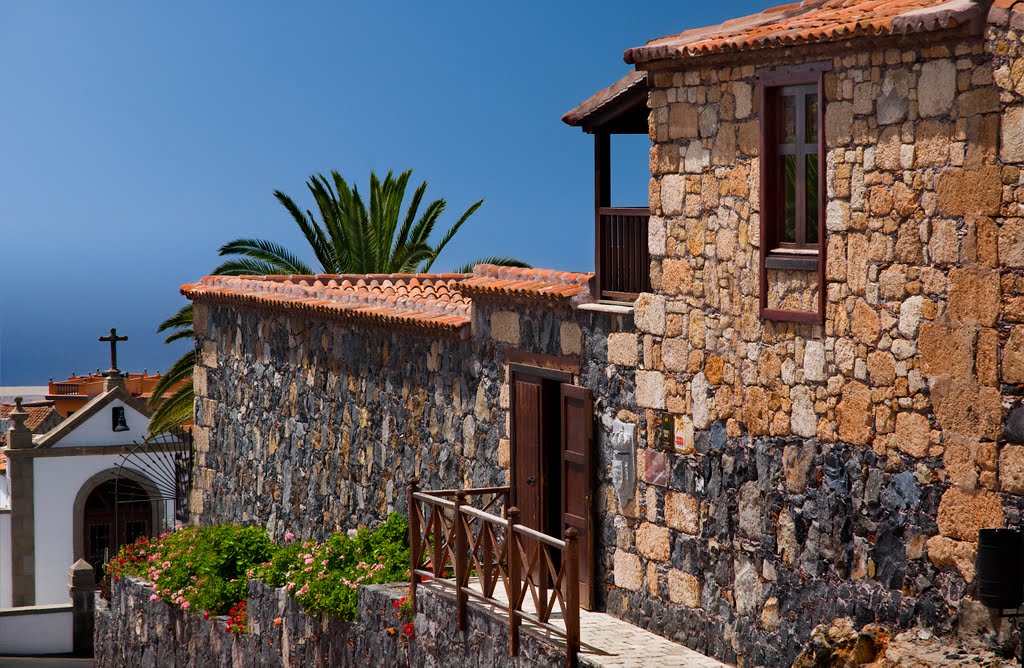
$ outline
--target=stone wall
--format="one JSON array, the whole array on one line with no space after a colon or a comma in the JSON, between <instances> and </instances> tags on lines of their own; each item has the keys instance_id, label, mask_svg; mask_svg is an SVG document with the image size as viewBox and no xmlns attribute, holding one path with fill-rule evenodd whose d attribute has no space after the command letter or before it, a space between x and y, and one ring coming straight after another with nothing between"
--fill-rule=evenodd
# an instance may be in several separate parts
<instances>
[{"instance_id":1,"label":"stone wall","mask_svg":"<svg viewBox=\"0 0 1024 668\"><path fill-rule=\"evenodd\" d=\"M921 42L902 39L888 48L820 47L772 52L772 64L830 61L824 80L827 200L826 309L824 325L767 322L758 318L759 196L759 89L753 55L697 60L688 70L651 72L651 248L653 293L637 301L636 323L643 336L637 395L650 435L637 467L645 473L647 458L667 459L671 474L664 482L647 475L634 502L616 510L615 588L607 596L610 611L722 658L774 665L792 659L814 625L842 616L905 626L919 622L940 631L987 629L990 620L971 595L978 528L1020 524L1024 430L1004 438L1004 418L1021 393L1016 369L1023 276L1018 276L1022 206L1020 33L991 27L987 38ZM658 453L653 431L664 412L677 419L683 447ZM778 299L795 284L782 275Z\"/></svg>"},{"instance_id":2,"label":"stone wall","mask_svg":"<svg viewBox=\"0 0 1024 668\"><path fill-rule=\"evenodd\" d=\"M196 301L196 344L200 364L196 368L196 477L191 502L193 520L200 523L233 522L262 524L278 539L288 530L304 538L319 538L336 531L371 524L393 509L404 513L408 478L418 474L423 489L507 484L510 450L508 350L535 354L539 364L556 357L579 365L572 381L593 390L599 442L615 417L635 421L633 369L640 351L631 316L520 301L478 299L473 308L472 335L466 338L438 338L422 332L349 325L337 320L296 318L285 314ZM610 460L599 446L598 464L604 481L610 481ZM602 509L612 494L605 483L594 498ZM605 533L612 532L612 516L603 516Z\"/></svg>"},{"instance_id":3,"label":"stone wall","mask_svg":"<svg viewBox=\"0 0 1024 668\"><path fill-rule=\"evenodd\" d=\"M509 657L507 623L471 606L468 611L466 632L456 629L453 601L427 587L419 589L420 610L415 619L415 636L411 641L404 636L393 603L408 593L408 584L361 586L358 622L341 622L324 615L307 615L283 589L271 588L256 580L249 582L248 600L249 632L245 634L226 633L226 617L204 619L200 613L183 611L161 600L150 601L152 590L141 582L125 579L114 583L111 602L98 598L94 661L101 668L144 666L231 666L235 668L262 668L274 666L341 667L387 666L397 668L412 666L450 666L512 668L519 666L564 665L564 650L523 633L519 657Z\"/></svg>"},{"instance_id":4,"label":"stone wall","mask_svg":"<svg viewBox=\"0 0 1024 668\"><path fill-rule=\"evenodd\" d=\"M250 633L238 634L225 632L227 617L204 618L199 612L184 611L160 599L151 600L152 588L129 577L113 582L110 602L97 596L94 650L96 665L105 668L137 666L231 666L235 668L273 666L352 666L379 665L408 666L409 649L400 634L388 635L386 629L402 625L391 604L408 592L407 585L373 585L360 588L358 621L349 623L337 621L325 615L313 616L303 613L295 601L282 589L271 588L256 580L250 580L247 603Z\"/></svg>"},{"instance_id":5,"label":"stone wall","mask_svg":"<svg viewBox=\"0 0 1024 668\"><path fill-rule=\"evenodd\" d=\"M195 304L197 342L200 364L195 370L197 478L192 495L193 518L200 523L235 522L263 524L277 539L290 530L304 538L322 538L334 532L372 523L395 509L403 509L407 481L416 472L425 488L502 484L505 473L496 466L498 437L488 416L498 399L497 370L474 359L470 342L456 339L436 339L414 333L354 328L326 319L300 319L276 313ZM494 355L493 351L479 350L482 360Z\"/></svg>"}]
</instances>

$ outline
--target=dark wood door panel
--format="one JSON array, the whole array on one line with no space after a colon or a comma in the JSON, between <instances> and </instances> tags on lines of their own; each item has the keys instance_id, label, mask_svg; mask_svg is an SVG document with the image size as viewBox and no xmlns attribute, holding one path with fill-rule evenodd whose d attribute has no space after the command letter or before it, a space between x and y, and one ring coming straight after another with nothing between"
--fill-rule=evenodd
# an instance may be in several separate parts
<instances>
[{"instance_id":1,"label":"dark wood door panel","mask_svg":"<svg viewBox=\"0 0 1024 668\"><path fill-rule=\"evenodd\" d=\"M588 389L563 383L560 388L561 440L562 464L562 506L563 530L568 527L575 527L578 533L579 549L580 603L586 609L593 609L595 603L594 582L594 547L595 533L593 517L593 414L592 395Z\"/></svg>"},{"instance_id":2,"label":"dark wood door panel","mask_svg":"<svg viewBox=\"0 0 1024 668\"><path fill-rule=\"evenodd\" d=\"M514 410L515 430L514 434L515 502L520 511L520 523L542 532L544 477L542 467L542 427L543 423L542 384L540 379L525 376L515 378L515 401Z\"/></svg>"}]
</instances>

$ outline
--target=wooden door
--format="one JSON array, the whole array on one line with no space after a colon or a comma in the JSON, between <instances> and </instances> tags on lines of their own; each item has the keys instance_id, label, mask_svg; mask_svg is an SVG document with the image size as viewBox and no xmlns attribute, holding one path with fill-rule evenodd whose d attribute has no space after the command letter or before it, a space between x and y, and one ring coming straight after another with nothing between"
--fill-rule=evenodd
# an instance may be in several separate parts
<instances>
[{"instance_id":1,"label":"wooden door","mask_svg":"<svg viewBox=\"0 0 1024 668\"><path fill-rule=\"evenodd\" d=\"M86 501L83 512L83 533L82 539L84 558L96 569L98 577L102 576L104 560L115 556L122 545L133 542L141 536L149 535L152 517L152 508L148 495L141 486L131 481L119 481L110 480L99 485L92 491Z\"/></svg>"},{"instance_id":2,"label":"wooden door","mask_svg":"<svg viewBox=\"0 0 1024 668\"><path fill-rule=\"evenodd\" d=\"M592 449L593 417L592 396L589 389L563 383L560 387L562 500L562 513L563 531L569 527L575 527L578 533L579 549L579 572L580 604L584 609L593 610L595 603L594 578L594 566L593 477L593 454Z\"/></svg>"},{"instance_id":3,"label":"wooden door","mask_svg":"<svg viewBox=\"0 0 1024 668\"><path fill-rule=\"evenodd\" d=\"M513 503L520 511L520 523L535 530L544 531L544 492L545 488L543 474L543 420L542 381L538 377L516 374L514 378L514 389L513 474L514 496Z\"/></svg>"}]
</instances>

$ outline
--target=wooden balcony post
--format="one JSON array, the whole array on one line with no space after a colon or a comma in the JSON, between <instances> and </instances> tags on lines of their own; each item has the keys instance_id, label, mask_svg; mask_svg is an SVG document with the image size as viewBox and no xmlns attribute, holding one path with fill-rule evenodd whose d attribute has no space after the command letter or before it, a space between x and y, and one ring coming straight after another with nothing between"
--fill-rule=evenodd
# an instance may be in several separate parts
<instances>
[{"instance_id":1,"label":"wooden balcony post","mask_svg":"<svg viewBox=\"0 0 1024 668\"><path fill-rule=\"evenodd\" d=\"M430 513L430 519L427 520L428 527L432 527L431 566L431 570L434 579L443 578L444 574L445 548L443 540L443 532L442 528L443 518L443 508L432 503L429 503Z\"/></svg>"},{"instance_id":2,"label":"wooden balcony post","mask_svg":"<svg viewBox=\"0 0 1024 668\"><path fill-rule=\"evenodd\" d=\"M519 618L517 614L518 603L522 584L520 570L520 555L517 546L515 527L519 520L520 510L516 507L510 507L507 514L506 544L508 584L507 590L509 619L509 633L510 655L517 657L519 653Z\"/></svg>"},{"instance_id":3,"label":"wooden balcony post","mask_svg":"<svg viewBox=\"0 0 1024 668\"><path fill-rule=\"evenodd\" d=\"M422 560L420 552L421 544L421 531L417 502L414 496L418 490L418 477L414 476L409 481L407 496L407 504L409 516L409 538L411 567L410 572L410 602L414 614L418 612L416 599L417 589L420 578L415 572L420 566Z\"/></svg>"},{"instance_id":4,"label":"wooden balcony post","mask_svg":"<svg viewBox=\"0 0 1024 668\"><path fill-rule=\"evenodd\" d=\"M495 578L494 554L490 531L490 525L486 523L481 523L477 541L477 544L480 551L479 561L481 566L479 575L484 595L490 597L493 593Z\"/></svg>"},{"instance_id":5,"label":"wooden balcony post","mask_svg":"<svg viewBox=\"0 0 1024 668\"><path fill-rule=\"evenodd\" d=\"M594 133L595 147L594 169L595 173L595 281L595 298L600 299L607 280L605 260L603 250L607 244L607 238L602 224L600 210L605 207L610 206L610 135L606 133Z\"/></svg>"},{"instance_id":6,"label":"wooden balcony post","mask_svg":"<svg viewBox=\"0 0 1024 668\"><path fill-rule=\"evenodd\" d=\"M566 550L565 555L565 598L566 606L565 615L567 650L567 667L574 668L578 665L578 655L580 648L580 617L578 533L576 527L571 527L566 530L565 535Z\"/></svg>"},{"instance_id":7,"label":"wooden balcony post","mask_svg":"<svg viewBox=\"0 0 1024 668\"><path fill-rule=\"evenodd\" d=\"M467 527L462 514L462 507L467 503L467 496L465 490L460 488L456 494L456 503L453 529L455 533L455 571L457 615L457 625L460 630L466 630L466 611L468 600L468 596L465 590L468 586L468 544Z\"/></svg>"}]
</instances>

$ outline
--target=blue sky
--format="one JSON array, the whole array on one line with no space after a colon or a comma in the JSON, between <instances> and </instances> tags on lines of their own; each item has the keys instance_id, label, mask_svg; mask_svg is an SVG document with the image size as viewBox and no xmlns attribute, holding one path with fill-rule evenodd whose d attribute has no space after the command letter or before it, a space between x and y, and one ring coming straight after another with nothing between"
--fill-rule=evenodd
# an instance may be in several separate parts
<instances>
[{"instance_id":1,"label":"blue sky","mask_svg":"<svg viewBox=\"0 0 1024 668\"><path fill-rule=\"evenodd\" d=\"M131 338L118 354L122 369L165 369L186 346L164 346L154 327L183 303L177 288L204 275L218 263L217 247L241 235L270 238L304 252L299 234L271 193L279 188L307 206L305 182L311 173L336 169L358 184L366 184L370 170L414 168L414 180L429 180L428 195L447 198L449 222L477 198L487 200L434 266L445 270L489 253L517 256L539 267L592 270L592 144L588 136L561 123L562 113L627 71L621 52L648 39L761 10L772 2L648 2L630 11L622 2L362 2L5 2L0 8L0 275L6 288L0 316L0 384L34 384L107 365L107 347L95 341L113 325ZM646 202L646 139L623 144L614 171L614 204L634 205Z\"/></svg>"}]
</instances>

